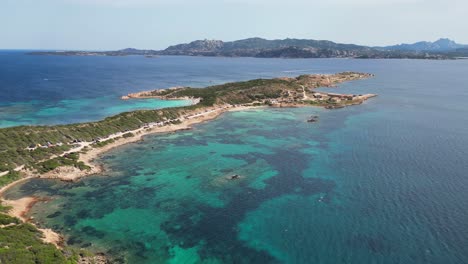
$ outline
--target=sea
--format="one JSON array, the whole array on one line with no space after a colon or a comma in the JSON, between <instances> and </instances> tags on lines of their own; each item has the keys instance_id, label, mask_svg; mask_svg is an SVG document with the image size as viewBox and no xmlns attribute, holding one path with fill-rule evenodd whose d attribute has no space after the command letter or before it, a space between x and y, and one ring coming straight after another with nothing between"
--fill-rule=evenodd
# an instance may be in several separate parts
<instances>
[{"instance_id":1,"label":"sea","mask_svg":"<svg viewBox=\"0 0 468 264\"><path fill-rule=\"evenodd\" d=\"M313 264L366 263L459 264L468 263L468 60L445 60L274 59L187 57L73 57L25 55L23 51L1 51L0 56L0 126L5 127L24 125L43 125L93 121L124 111L185 105L185 101L136 100L122 101L119 96L132 92L177 86L203 87L226 82L306 74L357 71L375 74L373 78L345 83L336 88L320 88L324 91L358 94L371 93L379 94L361 105L332 110L311 107L299 108L269 108L227 113L212 121L196 125L190 131L146 136L143 141L114 149L98 159L106 169L103 173L72 183L40 179L30 180L9 190L6 195L10 200L27 196L48 197L47 201L36 204L29 214L39 226L53 229L63 235L68 245L110 255L116 263L282 263ZM305 122L312 115L319 115L319 122ZM238 174L240 179L231 180L230 176Z\"/></svg>"}]
</instances>

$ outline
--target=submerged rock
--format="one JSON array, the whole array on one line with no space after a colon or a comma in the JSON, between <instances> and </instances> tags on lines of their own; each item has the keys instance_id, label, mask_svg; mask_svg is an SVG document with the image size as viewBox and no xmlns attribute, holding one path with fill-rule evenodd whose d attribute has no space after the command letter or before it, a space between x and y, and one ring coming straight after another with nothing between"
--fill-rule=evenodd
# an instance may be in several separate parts
<instances>
[{"instance_id":1,"label":"submerged rock","mask_svg":"<svg viewBox=\"0 0 468 264\"><path fill-rule=\"evenodd\" d=\"M346 106L342 105L328 105L324 107L327 109L336 109L343 108Z\"/></svg>"},{"instance_id":2,"label":"submerged rock","mask_svg":"<svg viewBox=\"0 0 468 264\"><path fill-rule=\"evenodd\" d=\"M317 115L313 115L315 116L311 116L308 120L307 118L307 122L311 122L309 123L313 122L317 122L319 117Z\"/></svg>"},{"instance_id":3,"label":"submerged rock","mask_svg":"<svg viewBox=\"0 0 468 264\"><path fill-rule=\"evenodd\" d=\"M236 174L232 175L228 177L229 180L233 180L240 179L240 175Z\"/></svg>"}]
</instances>

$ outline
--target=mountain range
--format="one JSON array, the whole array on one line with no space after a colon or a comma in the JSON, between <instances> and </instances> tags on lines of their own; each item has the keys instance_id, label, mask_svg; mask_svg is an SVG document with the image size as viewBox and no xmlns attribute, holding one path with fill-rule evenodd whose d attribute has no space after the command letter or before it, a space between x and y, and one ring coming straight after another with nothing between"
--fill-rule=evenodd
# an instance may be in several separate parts
<instances>
[{"instance_id":1,"label":"mountain range","mask_svg":"<svg viewBox=\"0 0 468 264\"><path fill-rule=\"evenodd\" d=\"M248 39L226 42L219 40L197 40L189 43L174 45L162 50L142 50L130 48L116 51L90 52L88 51L61 51L33 52L30 54L39 55L65 55L74 56L78 55L85 56L101 55L110 56L144 55L149 57L159 55L211 56L240 57L279 58L401 58L424 59L449 59L457 57L468 57L468 45L459 44L452 40L443 38L433 42L422 41L411 44L404 44L382 47L374 47L351 44L336 43L328 40L291 39L273 40L269 40L261 38L248 38Z\"/></svg>"},{"instance_id":2,"label":"mountain range","mask_svg":"<svg viewBox=\"0 0 468 264\"><path fill-rule=\"evenodd\" d=\"M457 50L457 49L468 48L468 45L459 44L454 41L447 38L442 38L433 42L422 41L411 44L402 44L391 46L384 47L381 49L390 50L397 50L416 51L420 51L443 52L447 52Z\"/></svg>"}]
</instances>

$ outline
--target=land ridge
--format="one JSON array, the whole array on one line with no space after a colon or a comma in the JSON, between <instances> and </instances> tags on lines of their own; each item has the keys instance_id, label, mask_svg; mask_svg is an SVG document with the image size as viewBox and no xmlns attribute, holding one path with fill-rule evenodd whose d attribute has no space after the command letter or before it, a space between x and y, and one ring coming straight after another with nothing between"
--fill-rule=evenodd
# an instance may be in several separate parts
<instances>
[{"instance_id":1,"label":"land ridge","mask_svg":"<svg viewBox=\"0 0 468 264\"><path fill-rule=\"evenodd\" d=\"M145 56L151 58L161 55L209 56L236 57L279 58L334 58L385 59L455 59L459 57L468 56L468 45L457 44L453 41L446 39L440 39L434 42L420 42L412 44L404 44L382 47L376 47L352 44L348 44L338 43L326 40L300 39L281 39L269 40L257 37L233 41L209 40L198 40L187 43L179 44L171 46L163 50L142 50L131 48L113 51L40 51L28 53L34 55L90 56L116 56L139 55Z\"/></svg>"}]
</instances>

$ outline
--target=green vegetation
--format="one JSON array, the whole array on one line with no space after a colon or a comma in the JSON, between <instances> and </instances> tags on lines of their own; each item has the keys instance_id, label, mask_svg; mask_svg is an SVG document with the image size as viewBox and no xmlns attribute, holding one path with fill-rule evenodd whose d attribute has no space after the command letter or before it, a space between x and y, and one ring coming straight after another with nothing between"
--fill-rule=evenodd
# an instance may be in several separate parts
<instances>
[{"instance_id":1,"label":"green vegetation","mask_svg":"<svg viewBox=\"0 0 468 264\"><path fill-rule=\"evenodd\" d=\"M5 213L9 211L10 209L11 211L11 207L10 206L6 206L2 205L1 200L0 203L0 213Z\"/></svg>"},{"instance_id":2,"label":"green vegetation","mask_svg":"<svg viewBox=\"0 0 468 264\"><path fill-rule=\"evenodd\" d=\"M23 223L17 218L6 215L5 212L9 209L0 204L0 263L19 264L70 264L78 262L78 254L75 252L67 249L62 252L53 245L44 243L41 239L41 232L31 224Z\"/></svg>"},{"instance_id":3,"label":"green vegetation","mask_svg":"<svg viewBox=\"0 0 468 264\"><path fill-rule=\"evenodd\" d=\"M41 162L40 162L33 167L38 170L37 171L41 173L45 173L55 169L58 167L63 166L73 166L81 170L90 169L90 167L85 164L81 161L78 161L78 157L79 158L77 153L71 153L67 154L62 157L58 157Z\"/></svg>"},{"instance_id":4,"label":"green vegetation","mask_svg":"<svg viewBox=\"0 0 468 264\"><path fill-rule=\"evenodd\" d=\"M136 136L133 134L134 133L129 132L122 135L123 138L128 138Z\"/></svg>"},{"instance_id":5,"label":"green vegetation","mask_svg":"<svg viewBox=\"0 0 468 264\"><path fill-rule=\"evenodd\" d=\"M16 171L12 170L9 173L3 176L0 176L0 187L4 186L13 182L20 179L21 177L20 173Z\"/></svg>"},{"instance_id":6,"label":"green vegetation","mask_svg":"<svg viewBox=\"0 0 468 264\"><path fill-rule=\"evenodd\" d=\"M114 140L119 138L114 138L116 139L111 139L103 141L102 141L92 144L93 147L102 147L112 143L116 141Z\"/></svg>"},{"instance_id":7,"label":"green vegetation","mask_svg":"<svg viewBox=\"0 0 468 264\"><path fill-rule=\"evenodd\" d=\"M35 163L49 158L53 155L58 155L72 148L72 144L73 140L90 141L95 138L101 137L105 137L111 134L128 130L134 130L146 123L153 122L160 122L167 119L178 118L185 110L182 108L170 108L161 110L146 110L122 113L113 117L109 117L101 121L88 123L52 126L24 126L0 129L0 172L9 170L21 165L34 166ZM47 142L57 143L62 142L63 146L56 146L44 148L37 148L31 151L27 150L27 147L38 144L46 145Z\"/></svg>"},{"instance_id":8,"label":"green vegetation","mask_svg":"<svg viewBox=\"0 0 468 264\"><path fill-rule=\"evenodd\" d=\"M0 225L18 224L20 223L20 220L18 218L12 217L8 215L4 214L0 214Z\"/></svg>"},{"instance_id":9,"label":"green vegetation","mask_svg":"<svg viewBox=\"0 0 468 264\"><path fill-rule=\"evenodd\" d=\"M168 98L187 97L201 98L200 106L212 106L217 103L240 104L250 103L256 100L263 99L272 99L281 97L282 93L287 90L294 89L300 89L300 86L294 82L280 79L257 79L249 81L230 83L212 86L203 89L191 88L185 88L177 90L167 95Z\"/></svg>"},{"instance_id":10,"label":"green vegetation","mask_svg":"<svg viewBox=\"0 0 468 264\"><path fill-rule=\"evenodd\" d=\"M0 263L23 264L31 263L32 264L42 263L46 264L57 263L76 263L77 261L76 257L67 257L52 244L44 244L40 238L41 234L34 226L26 223L21 224L16 224L11 226L0 228Z\"/></svg>"}]
</instances>

